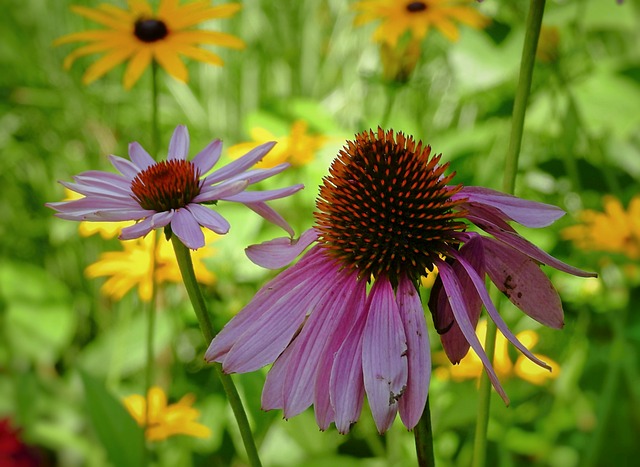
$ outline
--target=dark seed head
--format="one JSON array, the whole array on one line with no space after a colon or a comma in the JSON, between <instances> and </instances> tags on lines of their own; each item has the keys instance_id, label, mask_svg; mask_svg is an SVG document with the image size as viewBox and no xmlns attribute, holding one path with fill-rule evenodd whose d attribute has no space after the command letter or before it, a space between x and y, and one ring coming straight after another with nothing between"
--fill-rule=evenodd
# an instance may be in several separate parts
<instances>
[{"instance_id":1,"label":"dark seed head","mask_svg":"<svg viewBox=\"0 0 640 467\"><path fill-rule=\"evenodd\" d=\"M412 2L407 4L406 6L406 10L411 13L414 13L424 11L427 9L427 4L424 2L416 1L418 2Z\"/></svg>"},{"instance_id":2,"label":"dark seed head","mask_svg":"<svg viewBox=\"0 0 640 467\"><path fill-rule=\"evenodd\" d=\"M162 161L151 166L137 175L131 183L131 189L135 199L142 208L161 212L184 207L188 204L200 193L201 187L199 170L189 161L177 159Z\"/></svg>"},{"instance_id":3,"label":"dark seed head","mask_svg":"<svg viewBox=\"0 0 640 467\"><path fill-rule=\"evenodd\" d=\"M330 167L330 175L324 178L316 204L315 215L320 244L345 267L358 270L360 278L387 276L395 286L403 273L416 282L427 270L432 270L434 260L440 255L447 255L451 245L458 244L454 232L464 229L465 224L454 220L461 215L453 209L460 202L451 200L451 196L460 190L461 186L446 186L454 174L443 176L448 164L439 165L440 155L431 157L431 146L423 146L422 142L415 143L412 137L379 128L376 134L372 131L360 133L342 149Z\"/></svg>"},{"instance_id":4,"label":"dark seed head","mask_svg":"<svg viewBox=\"0 0 640 467\"><path fill-rule=\"evenodd\" d=\"M156 19L140 19L135 22L134 31L134 35L140 40L148 43L157 41L165 38L168 34L168 29L166 25L163 21Z\"/></svg>"}]
</instances>

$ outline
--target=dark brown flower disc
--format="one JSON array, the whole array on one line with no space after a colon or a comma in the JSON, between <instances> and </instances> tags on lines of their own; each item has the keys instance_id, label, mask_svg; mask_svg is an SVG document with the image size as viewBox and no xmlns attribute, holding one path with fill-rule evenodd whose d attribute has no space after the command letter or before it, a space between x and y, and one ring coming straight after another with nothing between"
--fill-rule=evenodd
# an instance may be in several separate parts
<instances>
[{"instance_id":1,"label":"dark brown flower disc","mask_svg":"<svg viewBox=\"0 0 640 467\"><path fill-rule=\"evenodd\" d=\"M134 197L143 208L160 212L183 207L192 201L201 191L200 173L193 163L179 159L171 159L154 164L138 174L131 183L131 187Z\"/></svg>"}]
</instances>

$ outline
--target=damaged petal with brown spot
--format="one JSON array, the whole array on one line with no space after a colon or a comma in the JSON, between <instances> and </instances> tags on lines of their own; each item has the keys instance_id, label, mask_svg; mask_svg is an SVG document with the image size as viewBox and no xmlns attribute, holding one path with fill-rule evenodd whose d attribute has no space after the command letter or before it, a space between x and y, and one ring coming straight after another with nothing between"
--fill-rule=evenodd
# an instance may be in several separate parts
<instances>
[{"instance_id":1,"label":"damaged petal with brown spot","mask_svg":"<svg viewBox=\"0 0 640 467\"><path fill-rule=\"evenodd\" d=\"M428 270L432 270L434 261L449 251L458 242L454 233L465 229L465 223L457 221L461 211L453 209L462 202L450 199L462 186L446 186L455 174L445 175L448 164L439 164L441 155L431 156L431 148L420 141L416 143L412 137L378 128L377 132L367 131L359 134L342 149L330 168L328 176L324 178L316 205L316 229L319 233L319 242L344 268L357 269L360 278L387 276L395 288L402 273L415 282Z\"/></svg>"}]
</instances>

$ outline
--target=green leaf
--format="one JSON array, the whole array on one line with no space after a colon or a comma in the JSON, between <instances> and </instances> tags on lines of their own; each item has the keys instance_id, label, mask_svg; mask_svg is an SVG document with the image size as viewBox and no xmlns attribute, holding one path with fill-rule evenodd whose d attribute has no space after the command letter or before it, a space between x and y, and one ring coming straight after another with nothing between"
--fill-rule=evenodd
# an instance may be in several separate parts
<instances>
[{"instance_id":1,"label":"green leaf","mask_svg":"<svg viewBox=\"0 0 640 467\"><path fill-rule=\"evenodd\" d=\"M81 371L82 378L85 389L87 412L97 435L105 449L108 457L112 464L119 467L136 467L142 465L144 450L144 433L119 400L111 394L103 384L86 373Z\"/></svg>"}]
</instances>

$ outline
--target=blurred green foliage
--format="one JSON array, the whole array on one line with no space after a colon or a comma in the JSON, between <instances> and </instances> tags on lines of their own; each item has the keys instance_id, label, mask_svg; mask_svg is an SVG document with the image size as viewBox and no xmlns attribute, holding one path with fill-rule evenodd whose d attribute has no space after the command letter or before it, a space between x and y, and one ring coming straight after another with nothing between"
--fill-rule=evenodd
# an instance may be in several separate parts
<instances>
[{"instance_id":1,"label":"blurred green foliage","mask_svg":"<svg viewBox=\"0 0 640 467\"><path fill-rule=\"evenodd\" d=\"M122 66L89 87L81 86L80 76L95 57L81 58L68 73L61 66L70 46L52 47L58 36L96 26L69 12L70 1L6 0L0 18L0 211L0 334L0 417L9 417L21 428L24 440L42 450L54 466L136 465L138 459L112 457L129 442L133 451L142 443L140 433L115 410L119 397L144 391L144 306L133 292L117 304L99 296L100 281L88 281L82 271L103 252L119 248L116 241L79 237L76 224L56 219L43 203L64 198L59 181L89 169L109 170L108 154L125 155L129 141L150 145L151 77L149 69L131 92L121 89ZM536 350L561 363L562 374L543 387L513 379L503 382L513 404L507 408L495 397L492 406L488 465L529 465L563 467L591 465L633 465L640 432L640 314L640 281L627 273L630 259L580 251L560 239L559 230L576 222L574 215L582 208L600 209L603 194L613 194L627 204L640 185L640 1L582 0L548 2L543 25L557 29L558 41L553 58L536 65L516 188L519 196L563 206L570 214L545 231L525 232L539 246L574 265L599 272L600 279L586 280L551 272L565 304L565 330L547 330L503 304L505 318L515 331L533 328L542 336ZM383 82L376 44L369 42L373 27L353 28L349 2L338 0L245 1L238 16L215 24L247 42L244 52L219 50L226 63L221 69L190 62L191 82L186 86L160 73L160 120L163 149L175 125L188 124L193 148L203 147L210 139L223 138L226 146L248 140L250 127L262 126L278 134L299 118L308 121L311 131L330 138L313 163L277 177L272 186L303 181L306 191L274 204L299 232L311 225L316 188L337 150L353 133L382 124L386 107L391 106L386 125L426 141L451 164L458 182L500 188L527 3L489 0L477 5L493 22L484 32L463 28L460 42L450 43L434 32L425 39L418 65L406 84ZM156 340L156 379L174 401L189 391L196 394L202 422L213 429L212 439L172 438L153 447L155 465L243 465L244 450L218 381L202 361L204 349L196 322L182 287L170 286L160 291ZM398 423L387 435L379 437L367 411L348 436L318 431L311 410L285 422L279 412L261 412L259 405L265 370L237 377L266 466L404 466L416 462L412 436ZM220 210L232 223L231 233L215 243L219 253L207 263L219 280L205 291L216 327L221 328L272 274L252 265L242 253L247 245L282 235L249 211L222 204ZM433 380L430 388L437 462L443 466L464 466L470 463L477 401L476 383ZM436 334L432 335L432 351L440 349Z\"/></svg>"}]
</instances>

